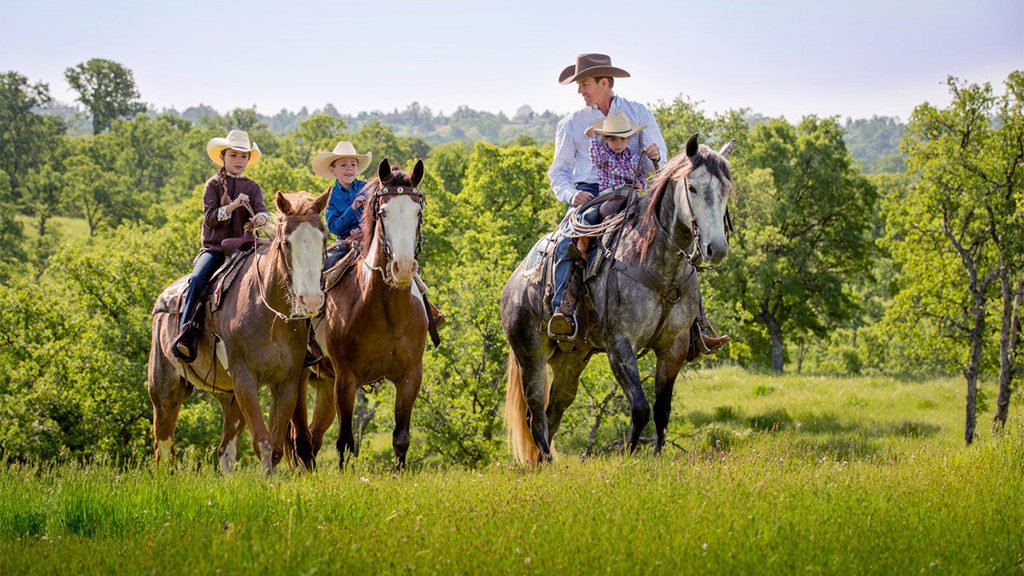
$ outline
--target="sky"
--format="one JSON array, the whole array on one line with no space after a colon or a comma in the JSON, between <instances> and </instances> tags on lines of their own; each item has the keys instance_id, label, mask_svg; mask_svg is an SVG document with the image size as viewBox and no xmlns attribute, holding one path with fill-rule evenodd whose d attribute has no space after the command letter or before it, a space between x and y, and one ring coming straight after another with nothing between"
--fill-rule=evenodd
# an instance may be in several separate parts
<instances>
[{"instance_id":1,"label":"sky","mask_svg":"<svg viewBox=\"0 0 1024 576\"><path fill-rule=\"evenodd\" d=\"M574 86L558 85L558 73L586 51L610 54L613 64L632 73L615 84L616 94L651 105L683 97L712 113L741 108L794 122L809 114L857 118L892 116L905 120L920 103L949 104L947 76L971 82L990 82L998 94L1009 72L1024 69L1024 0L861 0L856 2L796 0L546 1L527 0L491 2L485 0L245 1L0 0L0 72L17 71L33 82L46 82L54 99L71 103L76 97L64 78L64 70L93 58L113 59L132 70L143 101L159 109L207 104L222 112L244 106L272 116L282 109L312 111L331 103L342 113L401 110L413 102L449 115L459 106L511 115L524 104L537 111L569 112L583 106Z\"/></svg>"}]
</instances>

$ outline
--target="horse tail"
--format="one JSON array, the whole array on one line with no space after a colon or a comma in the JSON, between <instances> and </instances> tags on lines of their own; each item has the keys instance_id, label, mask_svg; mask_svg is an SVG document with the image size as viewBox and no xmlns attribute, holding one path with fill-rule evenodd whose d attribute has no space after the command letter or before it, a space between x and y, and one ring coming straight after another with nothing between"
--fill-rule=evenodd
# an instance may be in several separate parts
<instances>
[{"instance_id":1,"label":"horse tail","mask_svg":"<svg viewBox=\"0 0 1024 576\"><path fill-rule=\"evenodd\" d=\"M527 418L528 408L525 399L521 369L514 352L510 348L508 358L507 383L506 400L504 414L505 423L508 434L508 441L509 447L515 458L520 464L531 466L535 465L539 462L540 451L533 438L531 428ZM545 372L545 406L548 401L550 390L550 383Z\"/></svg>"}]
</instances>

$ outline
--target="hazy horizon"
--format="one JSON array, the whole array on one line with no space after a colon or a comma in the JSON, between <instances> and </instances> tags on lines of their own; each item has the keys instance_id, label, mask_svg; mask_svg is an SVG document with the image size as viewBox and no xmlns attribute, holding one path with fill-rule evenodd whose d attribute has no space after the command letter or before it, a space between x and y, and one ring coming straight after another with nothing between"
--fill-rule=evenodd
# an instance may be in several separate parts
<instances>
[{"instance_id":1,"label":"hazy horizon","mask_svg":"<svg viewBox=\"0 0 1024 576\"><path fill-rule=\"evenodd\" d=\"M0 71L17 71L33 82L46 82L54 99L71 105L76 97L63 78L64 70L94 57L115 60L132 70L143 101L159 109L208 105L220 112L254 107L263 115L321 109L330 103L343 115L404 109L413 102L449 116L460 106L512 116L521 105L562 115L583 105L573 86L559 86L556 76L582 52L604 52L633 75L616 83L616 93L647 104L688 97L708 113L743 108L770 117L784 116L791 122L809 114L846 118L895 117L906 121L914 107L924 102L948 103L947 75L971 82L990 82L998 93L1011 70L1024 68L1024 0L981 0L964 12L962 2L917 0L836 5L799 0L765 4L748 1L678 5L659 0L642 7L609 1L546 3L534 0L495 6L461 0L439 0L429 5L395 0L339 6L316 0L279 6L269 0L238 4L128 2L13 1L0 6Z\"/></svg>"}]
</instances>

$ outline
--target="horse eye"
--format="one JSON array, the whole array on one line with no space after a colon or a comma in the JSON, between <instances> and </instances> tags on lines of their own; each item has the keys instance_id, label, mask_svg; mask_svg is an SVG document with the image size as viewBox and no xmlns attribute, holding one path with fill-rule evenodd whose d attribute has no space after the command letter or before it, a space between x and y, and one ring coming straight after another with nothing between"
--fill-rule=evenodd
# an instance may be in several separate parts
<instances>
[{"instance_id":1,"label":"horse eye","mask_svg":"<svg viewBox=\"0 0 1024 576\"><path fill-rule=\"evenodd\" d=\"M696 188L692 185L688 185L688 190L689 188L690 193L694 194L698 193L697 192Z\"/></svg>"}]
</instances>

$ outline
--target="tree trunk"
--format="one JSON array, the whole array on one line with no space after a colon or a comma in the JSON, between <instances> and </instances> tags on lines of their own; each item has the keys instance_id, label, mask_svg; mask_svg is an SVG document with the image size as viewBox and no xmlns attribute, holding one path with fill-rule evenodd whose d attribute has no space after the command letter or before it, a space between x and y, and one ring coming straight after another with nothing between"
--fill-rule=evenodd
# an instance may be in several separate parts
<instances>
[{"instance_id":1,"label":"tree trunk","mask_svg":"<svg viewBox=\"0 0 1024 576\"><path fill-rule=\"evenodd\" d=\"M974 303L972 309L972 326L969 334L971 349L968 365L964 367L963 372L967 381L966 412L964 439L967 446L971 445L975 437L977 385L983 341L985 318L985 304L983 291L974 290Z\"/></svg>"},{"instance_id":2,"label":"tree trunk","mask_svg":"<svg viewBox=\"0 0 1024 576\"><path fill-rule=\"evenodd\" d=\"M762 307L761 318L764 321L771 339L771 356L772 372L776 374L783 374L784 367L783 344L783 335L781 326L777 319L772 315L768 309L766 302L762 302Z\"/></svg>"},{"instance_id":3,"label":"tree trunk","mask_svg":"<svg viewBox=\"0 0 1024 576\"><path fill-rule=\"evenodd\" d=\"M1020 312L1024 290L1024 282L1019 282L1015 288L1007 272L1001 274L1002 315L1001 320L1000 347L1000 363L999 386L996 409L993 421L993 429L999 431L1005 426L1008 415L1008 411L1012 390L1013 379L1016 369L1016 350L1019 341L1020 317Z\"/></svg>"}]
</instances>

